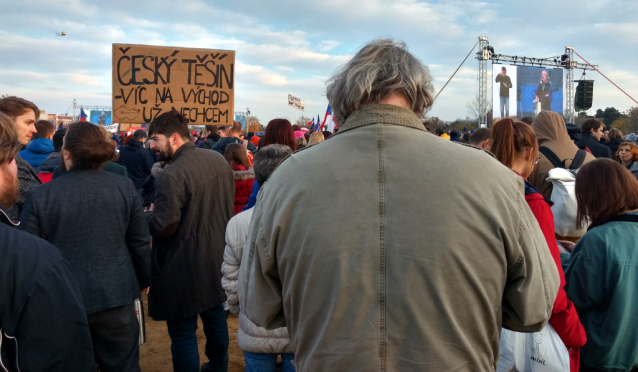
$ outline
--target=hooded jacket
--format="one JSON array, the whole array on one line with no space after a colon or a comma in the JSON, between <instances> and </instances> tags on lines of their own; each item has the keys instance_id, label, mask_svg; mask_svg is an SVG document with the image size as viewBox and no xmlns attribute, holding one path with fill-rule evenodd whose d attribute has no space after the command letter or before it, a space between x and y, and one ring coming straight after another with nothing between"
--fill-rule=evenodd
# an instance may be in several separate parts
<instances>
[{"instance_id":1,"label":"hooded jacket","mask_svg":"<svg viewBox=\"0 0 638 372\"><path fill-rule=\"evenodd\" d=\"M539 146L544 146L550 149L562 161L568 159L565 164L568 168L579 149L569 137L564 120L559 114L548 111L541 111L531 124L536 134ZM553 164L542 154L540 154L540 159L534 170L528 178L529 182L541 192L547 199L551 198L553 187L550 181L546 181L549 170L555 168ZM595 159L591 154L587 153L583 165Z\"/></svg>"},{"instance_id":2,"label":"hooded jacket","mask_svg":"<svg viewBox=\"0 0 638 372\"><path fill-rule=\"evenodd\" d=\"M369 104L351 114L337 133L318 146L309 146L287 157L274 171L259 193L243 253L249 260L241 264L238 288L241 309L252 322L269 330L286 325L292 338L297 371L488 371L496 368L502 326L516 331L533 332L543 328L551 313L560 280L545 239L524 198L524 180L482 150L453 143L429 134L413 111L395 105ZM315 198L316 190L330 189L330 198ZM449 195L457 196L455 203L448 203ZM474 195L473 188L482 189L481 196ZM472 226L460 232L458 226Z\"/></svg>"},{"instance_id":3,"label":"hooded jacket","mask_svg":"<svg viewBox=\"0 0 638 372\"><path fill-rule=\"evenodd\" d=\"M135 186L138 190L143 188L144 182L151 173L151 169L154 163L151 152L144 147L142 142L138 140L132 139L126 145L121 148L117 162L119 164L125 167L127 172L128 177L132 180Z\"/></svg>"},{"instance_id":4,"label":"hooded jacket","mask_svg":"<svg viewBox=\"0 0 638 372\"><path fill-rule=\"evenodd\" d=\"M49 155L55 151L52 139L44 138L38 138L33 140L27 145L25 150L24 150L19 153L21 157L31 165L37 173L40 163L49 157Z\"/></svg>"},{"instance_id":5,"label":"hooded jacket","mask_svg":"<svg viewBox=\"0 0 638 372\"><path fill-rule=\"evenodd\" d=\"M58 249L45 241L15 228L19 223L10 219L4 207L0 204L0 284L0 361L10 372L21 371L51 371L55 372L72 371L84 372L95 371L95 364L90 331L79 284L69 264L62 256Z\"/></svg>"},{"instance_id":6,"label":"hooded jacket","mask_svg":"<svg viewBox=\"0 0 638 372\"><path fill-rule=\"evenodd\" d=\"M291 341L286 326L270 330L258 326L248 319L245 314L240 308L237 292L237 283L239 275L240 267L248 258L243 259L244 246L254 209L251 208L233 217L228 223L225 236L226 244L221 270L223 275L221 282L227 296L229 311L240 318L237 339L239 347L244 351L255 353L293 353Z\"/></svg>"},{"instance_id":7,"label":"hooded jacket","mask_svg":"<svg viewBox=\"0 0 638 372\"><path fill-rule=\"evenodd\" d=\"M232 167L234 176L235 184L234 211L235 215L241 212L242 210L247 204L253 190L253 185L255 181L255 174L253 168L248 169L241 165Z\"/></svg>"}]
</instances>

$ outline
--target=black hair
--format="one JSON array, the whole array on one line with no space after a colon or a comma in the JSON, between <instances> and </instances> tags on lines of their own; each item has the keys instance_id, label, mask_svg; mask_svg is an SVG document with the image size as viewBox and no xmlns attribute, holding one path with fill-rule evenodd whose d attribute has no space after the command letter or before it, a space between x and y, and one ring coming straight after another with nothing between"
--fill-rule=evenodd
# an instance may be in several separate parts
<instances>
[{"instance_id":1,"label":"black hair","mask_svg":"<svg viewBox=\"0 0 638 372\"><path fill-rule=\"evenodd\" d=\"M54 134L52 139L53 141L54 151L57 152L61 152L61 151L63 144L63 140L67 130L66 128L64 128L57 130Z\"/></svg>"},{"instance_id":2,"label":"black hair","mask_svg":"<svg viewBox=\"0 0 638 372\"><path fill-rule=\"evenodd\" d=\"M191 137L188 126L188 119L177 111L172 109L171 111L161 114L151 122L148 128L148 135L151 136L157 134L161 134L168 137L176 133L185 141L189 141Z\"/></svg>"}]
</instances>

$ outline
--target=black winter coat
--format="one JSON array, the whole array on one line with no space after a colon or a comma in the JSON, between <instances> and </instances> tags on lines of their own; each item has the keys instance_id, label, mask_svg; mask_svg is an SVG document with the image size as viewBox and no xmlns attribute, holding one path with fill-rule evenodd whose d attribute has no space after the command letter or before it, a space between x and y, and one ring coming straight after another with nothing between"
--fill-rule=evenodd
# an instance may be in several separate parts
<instances>
[{"instance_id":1,"label":"black winter coat","mask_svg":"<svg viewBox=\"0 0 638 372\"><path fill-rule=\"evenodd\" d=\"M16 222L10 220L4 207L0 205L0 284L0 356L2 364L11 372L18 371L17 365L21 371L96 371L90 331L79 285L68 262L63 258L58 249L45 241L15 228Z\"/></svg>"},{"instance_id":2,"label":"black winter coat","mask_svg":"<svg viewBox=\"0 0 638 372\"><path fill-rule=\"evenodd\" d=\"M212 149L212 148L217 142L220 138L220 136L216 134L212 135L209 135L206 139L206 140L200 142L197 147L199 148L208 149Z\"/></svg>"},{"instance_id":3,"label":"black winter coat","mask_svg":"<svg viewBox=\"0 0 638 372\"><path fill-rule=\"evenodd\" d=\"M582 134L581 138L577 144L578 147L585 146L589 148L593 155L597 158L608 158L613 159L610 148L604 145L599 143L591 134Z\"/></svg>"},{"instance_id":4,"label":"black winter coat","mask_svg":"<svg viewBox=\"0 0 638 372\"><path fill-rule=\"evenodd\" d=\"M216 152L197 148L192 142L187 142L176 151L170 164L163 169L156 179L154 209L147 216L153 243L152 285L149 295L149 315L156 320L173 320L194 315L220 304L226 300L225 292L221 286L221 269L225 244L225 230L229 219L233 217L234 183L234 175L226 160Z\"/></svg>"},{"instance_id":5,"label":"black winter coat","mask_svg":"<svg viewBox=\"0 0 638 372\"><path fill-rule=\"evenodd\" d=\"M605 145L610 148L612 158L615 158L615 155L620 145L625 142L622 138L618 138L608 141Z\"/></svg>"},{"instance_id":6,"label":"black winter coat","mask_svg":"<svg viewBox=\"0 0 638 372\"><path fill-rule=\"evenodd\" d=\"M117 163L125 167L127 171L128 176L133 182L137 189L142 189L143 185L145 181L151 173L151 169L154 163L153 157L150 151L146 149L140 141L132 139L124 146L120 150L119 156Z\"/></svg>"},{"instance_id":7,"label":"black winter coat","mask_svg":"<svg viewBox=\"0 0 638 372\"><path fill-rule=\"evenodd\" d=\"M67 172L61 177L41 186L28 194L21 216L21 229L44 239L59 248L70 264L79 282L87 313L91 314L114 307L132 304L135 299L140 297L140 290L149 286L151 257L148 227L145 220L143 209L138 193L130 179L100 170L78 170Z\"/></svg>"}]
</instances>

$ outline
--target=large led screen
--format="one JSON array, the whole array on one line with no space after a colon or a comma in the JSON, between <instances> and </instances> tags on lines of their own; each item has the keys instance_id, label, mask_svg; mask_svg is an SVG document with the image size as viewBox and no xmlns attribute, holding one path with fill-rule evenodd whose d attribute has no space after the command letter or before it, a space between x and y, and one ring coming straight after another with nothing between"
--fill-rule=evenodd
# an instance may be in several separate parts
<instances>
[{"instance_id":1,"label":"large led screen","mask_svg":"<svg viewBox=\"0 0 638 372\"><path fill-rule=\"evenodd\" d=\"M90 121L95 124L102 125L111 125L111 116L112 112L109 110L91 110L90 113Z\"/></svg>"},{"instance_id":2,"label":"large led screen","mask_svg":"<svg viewBox=\"0 0 638 372\"><path fill-rule=\"evenodd\" d=\"M563 115L563 69L554 69L539 67L505 65L500 64L493 64L493 119L507 117L519 120L525 117L535 117L540 111L551 111Z\"/></svg>"}]
</instances>

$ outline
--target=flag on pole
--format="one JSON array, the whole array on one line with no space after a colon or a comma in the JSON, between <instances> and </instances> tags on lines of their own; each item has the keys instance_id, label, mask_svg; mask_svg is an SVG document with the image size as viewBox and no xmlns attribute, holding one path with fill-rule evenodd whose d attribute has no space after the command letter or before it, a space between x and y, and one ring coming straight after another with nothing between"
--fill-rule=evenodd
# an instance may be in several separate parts
<instances>
[{"instance_id":1,"label":"flag on pole","mask_svg":"<svg viewBox=\"0 0 638 372\"><path fill-rule=\"evenodd\" d=\"M79 121L87 121L87 116L83 109L83 107L81 106L79 118Z\"/></svg>"},{"instance_id":2,"label":"flag on pole","mask_svg":"<svg viewBox=\"0 0 638 372\"><path fill-rule=\"evenodd\" d=\"M334 129L334 123L332 119L332 110L330 106L329 104L322 124L320 129L324 129L324 125L328 131L332 133Z\"/></svg>"},{"instance_id":3,"label":"flag on pole","mask_svg":"<svg viewBox=\"0 0 638 372\"><path fill-rule=\"evenodd\" d=\"M314 125L315 122L313 117L313 119L306 124L312 129Z\"/></svg>"}]
</instances>

